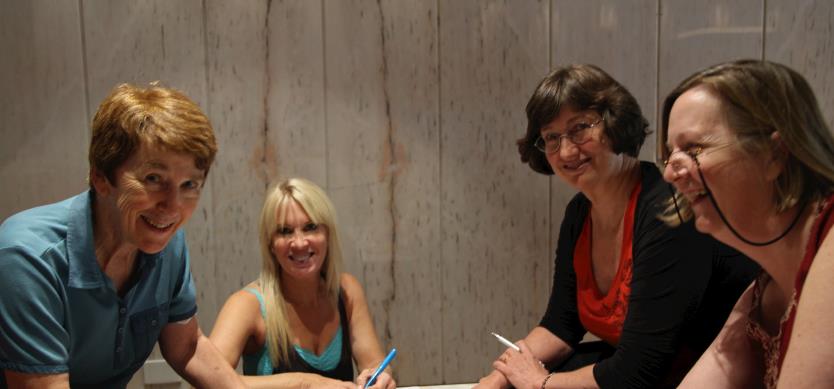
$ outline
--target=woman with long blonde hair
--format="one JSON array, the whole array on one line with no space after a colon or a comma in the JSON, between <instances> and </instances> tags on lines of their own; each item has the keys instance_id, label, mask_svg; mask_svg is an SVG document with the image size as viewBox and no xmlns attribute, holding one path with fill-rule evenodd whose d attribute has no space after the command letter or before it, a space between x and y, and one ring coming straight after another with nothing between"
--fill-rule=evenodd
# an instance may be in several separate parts
<instances>
[{"instance_id":1,"label":"woman with long blonde hair","mask_svg":"<svg viewBox=\"0 0 834 389\"><path fill-rule=\"evenodd\" d=\"M334 207L323 190L308 180L293 178L280 183L268 192L261 214L260 227L260 245L263 263L259 278L231 296L222 308L210 337L230 364L236 367L242 355L245 382L252 387L354 388L365 383L384 356L376 335L363 290L356 278L341 271L342 257ZM383 372L372 387L394 389L396 384L388 372ZM354 383L354 361L361 372Z\"/></svg>"}]
</instances>

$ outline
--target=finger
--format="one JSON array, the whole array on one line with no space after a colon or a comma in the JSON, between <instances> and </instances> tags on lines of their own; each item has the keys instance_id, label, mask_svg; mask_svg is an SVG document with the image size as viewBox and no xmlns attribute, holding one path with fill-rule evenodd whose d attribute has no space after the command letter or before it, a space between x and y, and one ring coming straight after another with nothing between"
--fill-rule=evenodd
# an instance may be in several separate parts
<instances>
[{"instance_id":1,"label":"finger","mask_svg":"<svg viewBox=\"0 0 834 389\"><path fill-rule=\"evenodd\" d=\"M520 349L522 353L532 354L532 351L524 340L519 340L516 344Z\"/></svg>"}]
</instances>

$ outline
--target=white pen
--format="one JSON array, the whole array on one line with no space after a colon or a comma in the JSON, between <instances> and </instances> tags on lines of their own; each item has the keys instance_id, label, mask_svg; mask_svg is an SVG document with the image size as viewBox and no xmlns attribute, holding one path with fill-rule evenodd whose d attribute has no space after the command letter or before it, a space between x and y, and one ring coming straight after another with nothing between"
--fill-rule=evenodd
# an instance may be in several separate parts
<instances>
[{"instance_id":1,"label":"white pen","mask_svg":"<svg viewBox=\"0 0 834 389\"><path fill-rule=\"evenodd\" d=\"M521 352L520 348L516 345L500 335L494 332L490 333L497 338L497 340L506 346L513 349L518 352Z\"/></svg>"}]
</instances>

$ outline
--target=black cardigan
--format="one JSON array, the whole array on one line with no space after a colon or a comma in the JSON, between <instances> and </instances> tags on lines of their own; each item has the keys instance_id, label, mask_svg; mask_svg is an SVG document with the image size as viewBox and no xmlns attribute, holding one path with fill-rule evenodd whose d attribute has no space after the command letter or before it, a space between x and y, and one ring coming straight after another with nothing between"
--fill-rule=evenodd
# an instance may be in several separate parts
<instances>
[{"instance_id":1,"label":"black cardigan","mask_svg":"<svg viewBox=\"0 0 834 389\"><path fill-rule=\"evenodd\" d=\"M592 371L600 388L638 388L676 386L721 329L737 299L757 274L758 266L746 257L729 247L695 230L692 221L673 229L657 218L671 194L670 187L662 180L657 167L647 162L641 162L642 188L635 211L632 250L633 257L631 287L626 315L620 339L612 356L597 363ZM574 248L591 205L588 199L581 193L575 196L567 206L558 239L553 287L547 311L539 324L574 348L587 332L580 323L577 309L576 276L573 264Z\"/></svg>"}]
</instances>

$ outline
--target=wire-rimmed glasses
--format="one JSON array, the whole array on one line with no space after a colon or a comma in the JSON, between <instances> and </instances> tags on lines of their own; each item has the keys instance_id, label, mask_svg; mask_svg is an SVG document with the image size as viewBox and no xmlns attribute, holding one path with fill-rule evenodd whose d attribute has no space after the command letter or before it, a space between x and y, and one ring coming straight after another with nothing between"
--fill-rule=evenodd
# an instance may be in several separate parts
<instances>
[{"instance_id":1,"label":"wire-rimmed glasses","mask_svg":"<svg viewBox=\"0 0 834 389\"><path fill-rule=\"evenodd\" d=\"M558 152L562 143L562 139L565 138L575 145L581 145L591 140L591 130L604 121L601 117L595 121L589 122L584 120L573 124L563 135L555 132L546 133L543 137L538 137L534 144L537 149L547 154L552 154Z\"/></svg>"}]
</instances>

